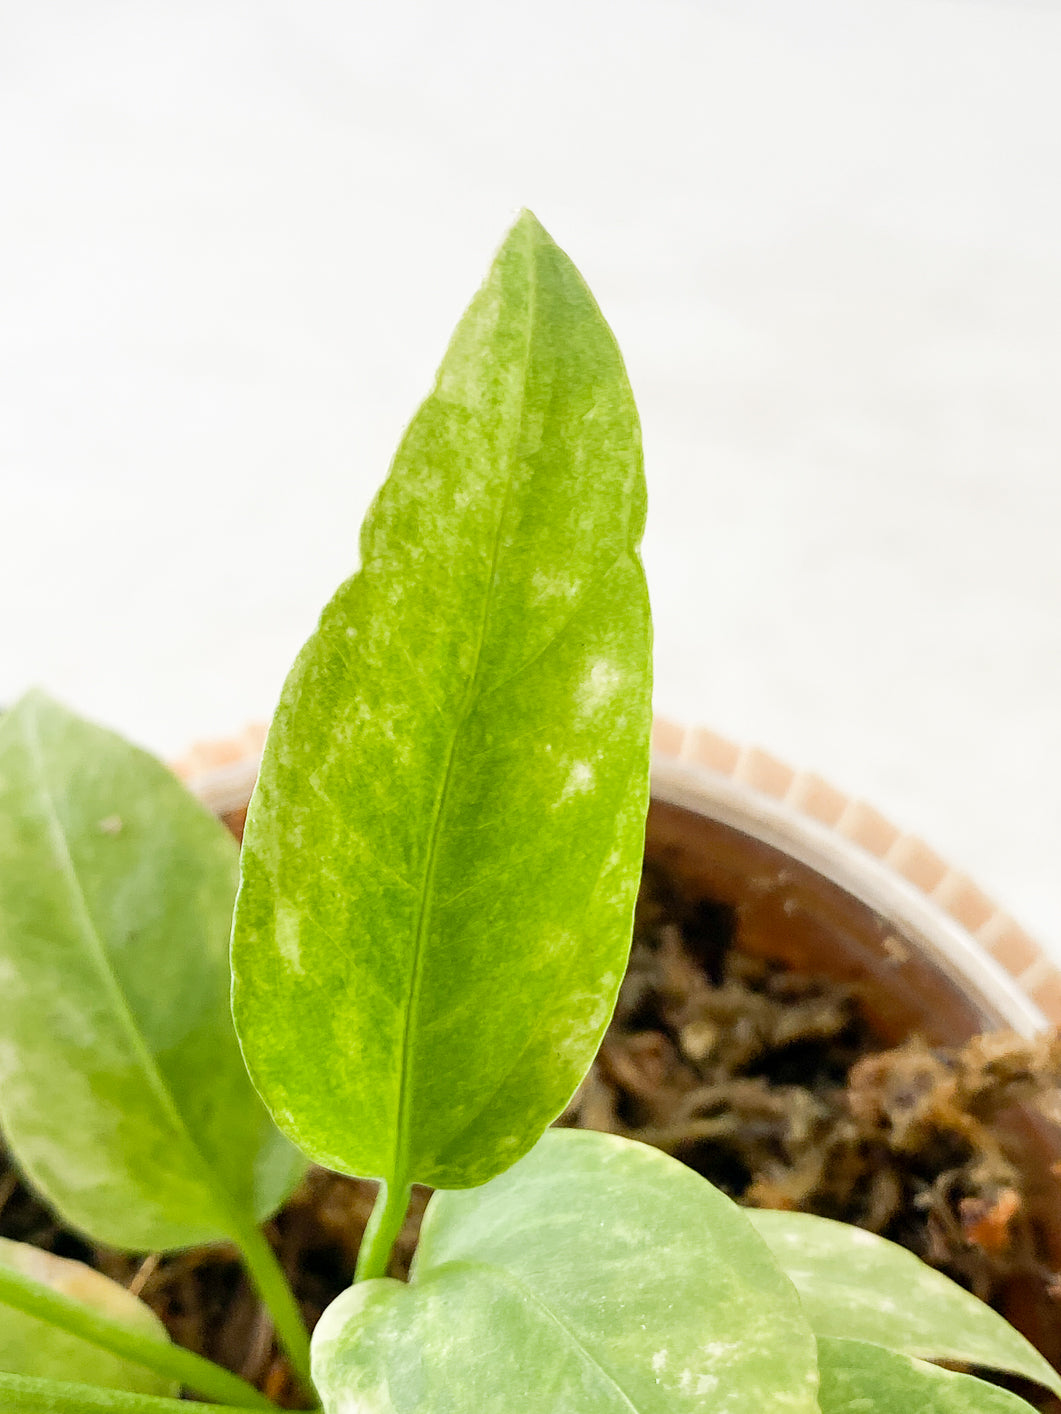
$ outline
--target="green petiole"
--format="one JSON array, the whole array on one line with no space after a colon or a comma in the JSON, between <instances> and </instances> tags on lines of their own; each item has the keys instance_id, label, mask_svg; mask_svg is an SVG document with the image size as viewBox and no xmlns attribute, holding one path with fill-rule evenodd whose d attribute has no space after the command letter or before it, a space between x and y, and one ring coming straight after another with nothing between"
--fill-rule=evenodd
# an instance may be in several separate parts
<instances>
[{"instance_id":1,"label":"green petiole","mask_svg":"<svg viewBox=\"0 0 1061 1414\"><path fill-rule=\"evenodd\" d=\"M270 1244L259 1227L251 1224L238 1232L237 1243L242 1257L259 1296L272 1318L279 1341L290 1359L295 1373L307 1392L313 1391L310 1361L310 1340L296 1300L286 1276Z\"/></svg>"},{"instance_id":2,"label":"green petiole","mask_svg":"<svg viewBox=\"0 0 1061 1414\"><path fill-rule=\"evenodd\" d=\"M358 1255L355 1276L356 1282L385 1276L390 1255L403 1223L409 1204L410 1186L381 1183Z\"/></svg>"},{"instance_id":3,"label":"green petiole","mask_svg":"<svg viewBox=\"0 0 1061 1414\"><path fill-rule=\"evenodd\" d=\"M210 1404L146 1395L76 1383L70 1383L26 1376L0 1374L0 1410L10 1414L233 1414L234 1405L229 1404ZM259 1409L261 1404L238 1406L247 1409Z\"/></svg>"}]
</instances>

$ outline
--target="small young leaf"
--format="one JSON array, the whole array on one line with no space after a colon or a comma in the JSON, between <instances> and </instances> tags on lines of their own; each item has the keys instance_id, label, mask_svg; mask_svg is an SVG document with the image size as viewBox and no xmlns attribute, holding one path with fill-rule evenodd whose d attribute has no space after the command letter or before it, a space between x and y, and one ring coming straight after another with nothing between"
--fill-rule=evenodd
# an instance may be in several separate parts
<instances>
[{"instance_id":1,"label":"small young leaf","mask_svg":"<svg viewBox=\"0 0 1061 1414\"><path fill-rule=\"evenodd\" d=\"M990 1307L898 1245L852 1226L805 1214L749 1210L749 1217L797 1289L816 1334L868 1341L913 1356L970 1363L1022 1375L1061 1394L1061 1377L1024 1337Z\"/></svg>"},{"instance_id":2,"label":"small young leaf","mask_svg":"<svg viewBox=\"0 0 1061 1414\"><path fill-rule=\"evenodd\" d=\"M354 1409L375 1414L633 1414L687 1414L726 1409L816 1414L816 1347L795 1293L740 1210L693 1172L657 1151L617 1137L578 1131L551 1131L513 1168L481 1189L435 1194L428 1207L410 1286L384 1279L362 1282L339 1297L325 1313L313 1338L314 1379L328 1414Z\"/></svg>"},{"instance_id":3,"label":"small young leaf","mask_svg":"<svg viewBox=\"0 0 1061 1414\"><path fill-rule=\"evenodd\" d=\"M170 1341L165 1330L153 1320L129 1319L131 1296L123 1287L99 1286L101 1278L90 1269L22 1244L8 1243L0 1253L0 1353L7 1335L12 1355L6 1368L40 1374L39 1355L48 1357L44 1370L52 1368L51 1353L61 1352L57 1369L64 1378L81 1373L87 1378L97 1370L97 1382L106 1383L103 1374L113 1366L123 1372L129 1365L139 1372L154 1372L159 1390L185 1389L230 1403L272 1408L272 1403L238 1375ZM144 1316L140 1304L134 1302L130 1311L138 1318Z\"/></svg>"},{"instance_id":4,"label":"small young leaf","mask_svg":"<svg viewBox=\"0 0 1061 1414\"><path fill-rule=\"evenodd\" d=\"M155 1395L177 1395L176 1383L29 1315L0 1304L0 1371L20 1375L79 1381L95 1385ZM79 1262L64 1259L34 1247L0 1238L0 1264L30 1277L142 1333L167 1342L167 1332L149 1308L121 1286Z\"/></svg>"},{"instance_id":5,"label":"small young leaf","mask_svg":"<svg viewBox=\"0 0 1061 1414\"><path fill-rule=\"evenodd\" d=\"M823 1337L818 1341L821 1384L819 1399L821 1414L1034 1414L1033 1408L1018 1396L969 1375L951 1372L863 1341Z\"/></svg>"},{"instance_id":6,"label":"small young leaf","mask_svg":"<svg viewBox=\"0 0 1061 1414\"><path fill-rule=\"evenodd\" d=\"M272 727L246 830L233 947L235 1017L249 1070L278 1122L310 1156L335 1169L383 1179L396 1192L412 1181L456 1189L485 1182L523 1154L564 1105L591 1061L613 1006L627 953L643 838L650 720L650 622L638 550L645 505L639 426L615 340L580 277L530 214L522 215L451 342L433 391L411 424L361 535L362 569L338 591L291 671Z\"/></svg>"},{"instance_id":7,"label":"small young leaf","mask_svg":"<svg viewBox=\"0 0 1061 1414\"><path fill-rule=\"evenodd\" d=\"M275 1129L246 1076L229 1015L228 937L238 864L236 844L156 759L32 692L0 720L0 973L5 1001L0 1011L0 1123L18 1163L68 1223L104 1244L131 1250L163 1250L234 1236L273 1210L296 1183L305 1163Z\"/></svg>"}]
</instances>

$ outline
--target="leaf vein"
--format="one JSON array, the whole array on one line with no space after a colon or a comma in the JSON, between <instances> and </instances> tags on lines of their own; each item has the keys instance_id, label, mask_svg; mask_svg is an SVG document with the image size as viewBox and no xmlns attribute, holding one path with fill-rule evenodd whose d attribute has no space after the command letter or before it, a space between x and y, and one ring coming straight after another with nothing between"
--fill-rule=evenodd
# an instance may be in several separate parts
<instances>
[{"instance_id":1,"label":"leaf vein","mask_svg":"<svg viewBox=\"0 0 1061 1414\"><path fill-rule=\"evenodd\" d=\"M621 561L630 558L630 550L625 548L598 573L591 577L581 589L571 610L546 641L535 653L517 668L480 694L480 703L509 686L529 669L537 664L556 644L571 627L601 581L607 578Z\"/></svg>"},{"instance_id":2,"label":"leaf vein","mask_svg":"<svg viewBox=\"0 0 1061 1414\"><path fill-rule=\"evenodd\" d=\"M490 1274L502 1283L514 1288L537 1310L562 1333L588 1365L597 1371L605 1382L619 1397L625 1408L633 1414L643 1414L613 1376L601 1363L571 1329L528 1283L506 1268L469 1258L464 1260L458 1259L444 1265L448 1267L465 1267Z\"/></svg>"},{"instance_id":3,"label":"leaf vein","mask_svg":"<svg viewBox=\"0 0 1061 1414\"><path fill-rule=\"evenodd\" d=\"M145 1041L123 988L115 972L85 895L47 779L42 748L35 724L26 722L25 737L38 779L41 802L59 871L66 884L75 916L87 941L104 989L110 996L115 1016L135 1059L139 1063L159 1111L200 1172L205 1189L217 1204L214 1218L234 1236L243 1227L236 1219L226 1196L215 1186L213 1168L188 1128L187 1122Z\"/></svg>"},{"instance_id":4,"label":"leaf vein","mask_svg":"<svg viewBox=\"0 0 1061 1414\"><path fill-rule=\"evenodd\" d=\"M412 973L403 1034L398 1109L391 1183L403 1188L412 1176L407 1173L409 1139L407 1133L412 1047L415 1032L426 950L425 941L431 914L431 898L437 864L442 824L453 776L459 742L477 694L477 681L495 594L505 520L512 495L513 470L510 464L493 542L489 579L467 688L457 716L431 821L421 904L416 927ZM520 444L525 411L526 391L536 313L536 288L532 279L528 300L527 329L523 368L523 394L510 459Z\"/></svg>"}]
</instances>

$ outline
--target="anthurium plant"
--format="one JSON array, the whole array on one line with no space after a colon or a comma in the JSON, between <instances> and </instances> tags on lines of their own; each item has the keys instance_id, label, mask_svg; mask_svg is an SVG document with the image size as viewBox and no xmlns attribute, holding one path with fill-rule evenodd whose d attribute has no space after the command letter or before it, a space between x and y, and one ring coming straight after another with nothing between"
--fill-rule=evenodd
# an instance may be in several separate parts
<instances>
[{"instance_id":1,"label":"anthurium plant","mask_svg":"<svg viewBox=\"0 0 1061 1414\"><path fill-rule=\"evenodd\" d=\"M338 590L288 677L265 751L242 850L158 762L35 693L0 722L0 1122L19 1168L66 1222L98 1244L157 1253L225 1239L239 1247L310 1401L335 1414L718 1414L759 1409L806 1414L1013 1414L1031 1407L1011 1392L934 1362L1013 1372L1061 1394L1057 1373L993 1311L901 1249L854 1229L799 1214L743 1211L675 1159L615 1136L548 1129L586 1072L609 1019L628 953L648 794L651 626L638 548L646 505L638 418L617 346L579 274L530 214L520 216L460 326L362 530L360 570ZM263 1408L269 1401L235 1375L177 1346L135 1297L85 1268L10 1242L0 1244L0 1410L39 1412ZM309 1336L261 1226L297 1184L308 1160L380 1184L354 1279ZM434 1187L408 1282L386 1275L413 1183Z\"/></svg>"}]
</instances>

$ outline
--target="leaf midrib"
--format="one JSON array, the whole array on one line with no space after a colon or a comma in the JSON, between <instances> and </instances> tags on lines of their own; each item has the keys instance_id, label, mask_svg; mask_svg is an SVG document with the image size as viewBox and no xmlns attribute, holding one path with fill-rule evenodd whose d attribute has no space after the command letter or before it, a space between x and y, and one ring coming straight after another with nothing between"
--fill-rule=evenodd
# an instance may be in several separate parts
<instances>
[{"instance_id":1,"label":"leaf midrib","mask_svg":"<svg viewBox=\"0 0 1061 1414\"><path fill-rule=\"evenodd\" d=\"M123 987L116 974L88 904L46 774L44 757L35 719L24 722L25 737L39 785L40 798L53 848L72 901L75 925L79 921L105 992L109 995L114 1012L130 1046L146 1077L155 1102L205 1181L204 1185L215 1201L217 1220L229 1237L235 1237L244 1225L237 1221L225 1194L213 1182L213 1168L191 1133L171 1091L146 1044Z\"/></svg>"},{"instance_id":2,"label":"leaf midrib","mask_svg":"<svg viewBox=\"0 0 1061 1414\"><path fill-rule=\"evenodd\" d=\"M645 1410L637 1406L611 1373L607 1370L565 1322L529 1284L509 1269L473 1258L457 1258L436 1269L429 1275L438 1276L448 1267L459 1267L489 1274L504 1284L516 1289L527 1302L546 1317L564 1336L588 1364L598 1371L602 1378L619 1396L632 1414L646 1414Z\"/></svg>"},{"instance_id":3,"label":"leaf midrib","mask_svg":"<svg viewBox=\"0 0 1061 1414\"><path fill-rule=\"evenodd\" d=\"M537 253L534 247L531 256L534 273L530 280L520 410L514 437L509 470L493 544L489 579L468 684L458 712L432 817L422 896L414 938L414 955L402 1042L402 1054L392 1176L387 1180L393 1191L403 1191L413 1177L409 1170L408 1108L416 1018L422 986L426 948L425 941L430 923L442 826L452 781L458 746L476 697L479 671L497 585L497 574L504 528L511 498L514 475L512 465L522 437L527 384L531 363L531 353L537 309Z\"/></svg>"}]
</instances>

